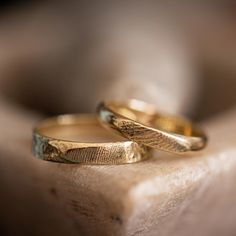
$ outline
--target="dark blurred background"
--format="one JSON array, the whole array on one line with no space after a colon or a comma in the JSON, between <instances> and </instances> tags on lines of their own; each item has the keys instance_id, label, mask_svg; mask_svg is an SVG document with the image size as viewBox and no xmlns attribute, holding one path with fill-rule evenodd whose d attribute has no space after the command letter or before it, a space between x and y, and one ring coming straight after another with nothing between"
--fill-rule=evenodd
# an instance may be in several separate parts
<instances>
[{"instance_id":1,"label":"dark blurred background","mask_svg":"<svg viewBox=\"0 0 236 236\"><path fill-rule=\"evenodd\" d=\"M236 100L236 64L236 7L231 1L174 1L89 1L49 1L5 1L1 2L0 19L0 91L2 98L29 109L49 115L70 112L89 112L94 110L99 100L110 98L126 98L135 97L157 104L160 108L173 112L185 113L197 120L202 120L228 109L234 105Z\"/></svg>"}]
</instances>

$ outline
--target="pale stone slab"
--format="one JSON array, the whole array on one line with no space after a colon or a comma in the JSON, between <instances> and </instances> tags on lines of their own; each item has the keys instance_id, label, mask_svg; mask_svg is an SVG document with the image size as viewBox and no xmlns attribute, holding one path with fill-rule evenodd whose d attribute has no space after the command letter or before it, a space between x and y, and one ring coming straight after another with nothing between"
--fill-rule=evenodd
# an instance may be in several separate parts
<instances>
[{"instance_id":1,"label":"pale stone slab","mask_svg":"<svg viewBox=\"0 0 236 236\"><path fill-rule=\"evenodd\" d=\"M40 235L141 235L233 235L236 231L235 219L236 215L236 186L235 182L236 174L236 136L235 111L204 124L208 131L210 138L209 147L203 152L181 158L176 156L158 152L149 160L135 164L114 166L90 166L71 164L62 164L43 161L34 158L30 151L31 129L36 117L14 109L9 106L2 106L2 112L0 118L1 129L0 152L0 160L1 210L0 217L3 231L14 234L19 232Z\"/></svg>"}]
</instances>

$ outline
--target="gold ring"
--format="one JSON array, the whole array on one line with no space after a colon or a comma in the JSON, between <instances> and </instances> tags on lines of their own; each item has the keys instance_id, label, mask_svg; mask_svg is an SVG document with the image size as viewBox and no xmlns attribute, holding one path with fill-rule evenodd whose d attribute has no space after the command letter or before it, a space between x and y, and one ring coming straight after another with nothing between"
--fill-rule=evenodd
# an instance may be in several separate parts
<instances>
[{"instance_id":1,"label":"gold ring","mask_svg":"<svg viewBox=\"0 0 236 236\"><path fill-rule=\"evenodd\" d=\"M103 102L98 107L98 112L101 123L105 126L119 132L123 137L143 145L164 151L179 153L201 150L206 146L207 140L206 136L202 130L187 119L177 116L169 115L158 112L154 106L138 100L131 100L128 102Z\"/></svg>"},{"instance_id":2,"label":"gold ring","mask_svg":"<svg viewBox=\"0 0 236 236\"><path fill-rule=\"evenodd\" d=\"M51 161L92 164L114 164L133 163L146 158L149 152L149 148L126 139L115 136L102 127L94 115L64 115L45 120L38 124L33 133L33 152L38 158Z\"/></svg>"}]
</instances>

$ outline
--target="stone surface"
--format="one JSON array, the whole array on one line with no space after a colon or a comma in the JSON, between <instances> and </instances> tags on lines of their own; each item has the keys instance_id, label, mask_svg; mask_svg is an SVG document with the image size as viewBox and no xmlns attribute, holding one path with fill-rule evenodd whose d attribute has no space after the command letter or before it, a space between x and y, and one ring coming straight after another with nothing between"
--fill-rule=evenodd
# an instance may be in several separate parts
<instances>
[{"instance_id":1,"label":"stone surface","mask_svg":"<svg viewBox=\"0 0 236 236\"><path fill-rule=\"evenodd\" d=\"M32 156L30 148L32 126L38 116L24 112L8 104L2 105L0 120L1 127L0 154L1 215L1 230L6 233L13 234L19 233L40 235L44 234L71 235L179 235L233 235L236 231L235 223L236 187L235 183L236 157L235 142L236 138L235 111L205 123L204 125L208 131L210 139L208 148L203 152L185 156L181 158L173 155L158 152L149 160L131 165L97 166L52 163L36 159Z\"/></svg>"}]
</instances>

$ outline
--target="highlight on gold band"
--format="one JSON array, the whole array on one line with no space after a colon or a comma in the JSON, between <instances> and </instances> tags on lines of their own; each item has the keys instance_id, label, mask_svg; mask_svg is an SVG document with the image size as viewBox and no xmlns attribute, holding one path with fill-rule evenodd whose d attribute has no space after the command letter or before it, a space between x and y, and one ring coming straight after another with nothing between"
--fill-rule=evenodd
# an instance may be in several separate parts
<instances>
[{"instance_id":1,"label":"highlight on gold band","mask_svg":"<svg viewBox=\"0 0 236 236\"><path fill-rule=\"evenodd\" d=\"M117 132L124 137L128 139L143 145L160 150L176 153L181 153L200 150L206 146L207 138L204 132L190 121L182 117L166 114L162 112L158 112L155 106L136 100L131 100L127 102L108 101L101 103L98 107L98 113L101 123L106 127Z\"/></svg>"},{"instance_id":2,"label":"highlight on gold band","mask_svg":"<svg viewBox=\"0 0 236 236\"><path fill-rule=\"evenodd\" d=\"M74 163L97 164L116 164L133 163L146 158L149 152L149 148L131 141L112 134L102 127L94 115L64 115L53 118L47 119L38 124L33 133L33 153L39 158L50 161Z\"/></svg>"}]
</instances>

